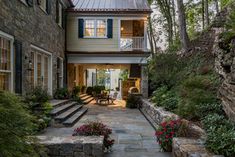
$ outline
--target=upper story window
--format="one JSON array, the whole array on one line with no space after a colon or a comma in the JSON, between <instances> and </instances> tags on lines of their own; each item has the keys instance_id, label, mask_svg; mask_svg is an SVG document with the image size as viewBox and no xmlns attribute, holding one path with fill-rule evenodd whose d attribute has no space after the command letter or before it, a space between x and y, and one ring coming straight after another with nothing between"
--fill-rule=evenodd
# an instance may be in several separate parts
<instances>
[{"instance_id":1,"label":"upper story window","mask_svg":"<svg viewBox=\"0 0 235 157\"><path fill-rule=\"evenodd\" d=\"M50 14L51 10L51 0L37 0L39 6L42 10L48 14Z\"/></svg>"},{"instance_id":2,"label":"upper story window","mask_svg":"<svg viewBox=\"0 0 235 157\"><path fill-rule=\"evenodd\" d=\"M46 12L47 10L47 0L38 0L39 4L39 6L42 10Z\"/></svg>"},{"instance_id":3,"label":"upper story window","mask_svg":"<svg viewBox=\"0 0 235 157\"><path fill-rule=\"evenodd\" d=\"M95 37L93 38L99 37L97 38L101 37L99 38L107 37L107 20L94 20L88 19L84 21L85 23L84 27L85 31L84 30L85 34L85 37Z\"/></svg>"},{"instance_id":4,"label":"upper story window","mask_svg":"<svg viewBox=\"0 0 235 157\"><path fill-rule=\"evenodd\" d=\"M62 26L63 16L63 7L61 3L58 4L58 10L59 8L58 13L58 25L61 26Z\"/></svg>"}]
</instances>

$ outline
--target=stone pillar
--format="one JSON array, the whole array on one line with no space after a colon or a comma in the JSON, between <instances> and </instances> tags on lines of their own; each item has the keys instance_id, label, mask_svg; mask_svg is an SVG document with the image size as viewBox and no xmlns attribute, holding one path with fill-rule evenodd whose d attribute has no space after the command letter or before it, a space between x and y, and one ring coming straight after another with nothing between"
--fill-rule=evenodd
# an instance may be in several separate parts
<instances>
[{"instance_id":1,"label":"stone pillar","mask_svg":"<svg viewBox=\"0 0 235 157\"><path fill-rule=\"evenodd\" d=\"M147 66L145 65L141 65L141 93L143 96L143 98L148 98L148 77Z\"/></svg>"}]
</instances>

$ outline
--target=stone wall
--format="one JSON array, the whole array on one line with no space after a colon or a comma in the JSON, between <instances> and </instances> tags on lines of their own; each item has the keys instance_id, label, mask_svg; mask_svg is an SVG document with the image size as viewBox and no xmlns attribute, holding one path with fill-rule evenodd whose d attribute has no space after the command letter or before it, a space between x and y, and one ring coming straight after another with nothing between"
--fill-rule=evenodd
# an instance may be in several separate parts
<instances>
[{"instance_id":1,"label":"stone wall","mask_svg":"<svg viewBox=\"0 0 235 157\"><path fill-rule=\"evenodd\" d=\"M141 111L154 127L157 128L158 125L162 122L168 119L179 119L179 116L175 114L164 110L163 108L159 107L155 107L153 103L150 102L146 99L142 99L142 103L140 109ZM204 137L205 135L205 131L196 125L185 120L188 124L187 133L189 137L193 137L197 138Z\"/></svg>"},{"instance_id":2,"label":"stone wall","mask_svg":"<svg viewBox=\"0 0 235 157\"><path fill-rule=\"evenodd\" d=\"M37 136L38 140L39 138L39 143L43 145L46 148L46 152L48 156L53 157L102 157L104 156L103 149L103 142L104 138L103 137L95 136L81 136L61 137L53 137L41 136Z\"/></svg>"},{"instance_id":3,"label":"stone wall","mask_svg":"<svg viewBox=\"0 0 235 157\"><path fill-rule=\"evenodd\" d=\"M200 139L184 138L180 137L182 138L174 138L173 141L173 145L172 147L173 157L224 157L220 155L215 155L212 153L206 150L205 146L204 145L204 141Z\"/></svg>"},{"instance_id":4,"label":"stone wall","mask_svg":"<svg viewBox=\"0 0 235 157\"><path fill-rule=\"evenodd\" d=\"M33 1L34 3L33 7L29 7L26 3L24 3L19 0L1 0L0 3L1 8L0 15L0 30L10 35L14 36L14 39L22 42L22 51L23 55L22 59L23 65L22 73L23 79L23 91L29 89L29 85L28 79L29 71L27 70L29 67L29 60L31 60L30 55L31 49L30 45L32 44L49 52L52 53L52 57L53 61L52 60L53 72L53 89L55 89L57 82L56 78L57 68L57 57L61 57L64 58L65 42L65 33L64 29L59 26L56 22L56 0L51 0L51 12L49 15L38 6L37 1Z\"/></svg>"},{"instance_id":5,"label":"stone wall","mask_svg":"<svg viewBox=\"0 0 235 157\"><path fill-rule=\"evenodd\" d=\"M224 49L222 43L223 45L223 41L221 37L220 39L220 34L224 32L225 30L223 26L229 16L229 14L233 9L235 7L228 7L219 14L218 14L216 19L212 28L216 33L216 37L214 43L213 49L212 53L213 52L215 56L215 68L217 72L221 76L222 80L222 84L219 90L219 97L221 100L225 111L228 116L231 120L235 122L235 39L231 41L231 45L232 45L230 49Z\"/></svg>"}]
</instances>

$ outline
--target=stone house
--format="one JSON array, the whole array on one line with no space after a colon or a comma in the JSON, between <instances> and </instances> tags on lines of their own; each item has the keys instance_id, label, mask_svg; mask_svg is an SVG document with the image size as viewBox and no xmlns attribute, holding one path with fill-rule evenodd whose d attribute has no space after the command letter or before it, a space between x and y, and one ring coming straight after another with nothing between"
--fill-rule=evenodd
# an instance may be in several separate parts
<instances>
[{"instance_id":1,"label":"stone house","mask_svg":"<svg viewBox=\"0 0 235 157\"><path fill-rule=\"evenodd\" d=\"M72 6L72 2L65 0L1 0L0 3L1 8L0 11L0 90L7 90L18 93L24 93L31 88L39 85L49 90L47 91L52 94L55 89L64 85L64 73L63 69L65 58L65 17L64 15L65 9Z\"/></svg>"},{"instance_id":2,"label":"stone house","mask_svg":"<svg viewBox=\"0 0 235 157\"><path fill-rule=\"evenodd\" d=\"M88 85L88 80L91 80L92 84L96 85L97 70L102 69L124 69L129 71L130 81L125 83L126 89L132 86L136 86L147 98L148 84L148 78L144 71L150 52L147 46L147 19L151 12L147 0L133 0L129 1L123 0L34 0L1 0L0 3L1 8L0 13L0 90L7 90L18 93L24 93L36 86L43 86L51 95L58 88L66 86L70 89L78 85ZM115 72L112 76L116 76Z\"/></svg>"}]
</instances>

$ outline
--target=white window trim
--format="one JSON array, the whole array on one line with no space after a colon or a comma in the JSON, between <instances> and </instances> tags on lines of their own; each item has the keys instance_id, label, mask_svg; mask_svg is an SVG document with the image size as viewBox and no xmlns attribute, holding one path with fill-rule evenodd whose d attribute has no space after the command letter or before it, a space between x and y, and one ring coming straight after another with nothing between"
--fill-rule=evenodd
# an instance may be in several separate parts
<instances>
[{"instance_id":1,"label":"white window trim","mask_svg":"<svg viewBox=\"0 0 235 157\"><path fill-rule=\"evenodd\" d=\"M58 26L62 28L64 18L63 20L63 9L64 7L62 2L60 0L58 3L59 7L58 5L59 13L59 15L56 15L60 17L58 17L59 19L59 20L57 24L58 24ZM61 14L61 18L60 15L60 13ZM61 5L61 9L60 7Z\"/></svg>"},{"instance_id":2,"label":"white window trim","mask_svg":"<svg viewBox=\"0 0 235 157\"><path fill-rule=\"evenodd\" d=\"M31 44L30 46L32 50L32 52L34 52L33 49L45 54L48 55L48 67L49 65L48 74L48 90L49 94L53 95L52 94L53 86L53 65L52 67L53 62L52 57L52 53L50 53L50 52L36 46ZM36 83L37 77L36 72L37 74L37 66L34 62L34 83ZM34 61L36 61L37 57L36 59L36 55L34 55ZM42 74L44 71L43 69L43 71ZM35 54L37 54L36 52ZM42 62L41 64L43 64Z\"/></svg>"},{"instance_id":3,"label":"white window trim","mask_svg":"<svg viewBox=\"0 0 235 157\"><path fill-rule=\"evenodd\" d=\"M0 30L0 36L8 40L10 40L10 46L11 46L10 50L11 48L10 52L11 50L10 55L11 55L10 60L11 64L9 65L11 66L10 69L11 70L1 70L1 72L6 72L10 73L10 82L9 86L10 92L13 92L14 88L14 75L13 73L14 69L13 71L14 61L14 48L13 46L14 42L14 38L13 36L6 33Z\"/></svg>"},{"instance_id":4,"label":"white window trim","mask_svg":"<svg viewBox=\"0 0 235 157\"><path fill-rule=\"evenodd\" d=\"M107 34L108 36L108 21L107 23L108 19L106 18L83 18L84 20L84 24L83 28L84 36L83 38L89 38L87 39L91 38L94 39L92 38L97 39L107 39L108 38ZM105 20L106 24L106 32L104 33L106 33L104 37L101 37L97 36L97 20ZM85 36L85 32L86 28L85 29L86 24L86 20L94 20L95 21L94 26L94 32L95 36Z\"/></svg>"}]
</instances>

